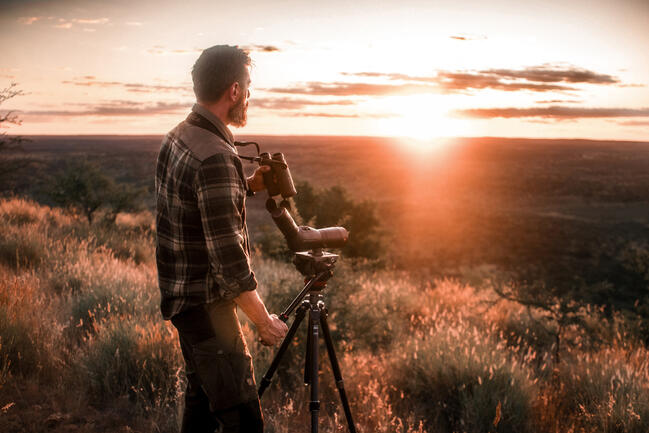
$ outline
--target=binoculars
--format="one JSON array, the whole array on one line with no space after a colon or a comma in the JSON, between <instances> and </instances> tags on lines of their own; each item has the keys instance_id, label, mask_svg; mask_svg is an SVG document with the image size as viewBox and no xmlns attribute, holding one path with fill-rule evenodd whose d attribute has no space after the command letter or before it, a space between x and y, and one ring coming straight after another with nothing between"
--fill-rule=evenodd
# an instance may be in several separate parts
<instances>
[{"instance_id":1,"label":"binoculars","mask_svg":"<svg viewBox=\"0 0 649 433\"><path fill-rule=\"evenodd\" d=\"M294 185L293 180L284 156L282 153L275 153L271 156L268 152L260 153L260 158L259 162L260 166L270 166L271 170L263 174L264 183L270 197L274 197L280 194L285 199L295 196L297 192Z\"/></svg>"},{"instance_id":2,"label":"binoculars","mask_svg":"<svg viewBox=\"0 0 649 433\"><path fill-rule=\"evenodd\" d=\"M294 252L316 250L326 248L342 248L347 242L350 234L344 227L332 227L317 229L306 226L298 226L293 219L287 209L290 205L287 199L295 196L297 192L287 163L283 154L279 152L272 155L268 152L260 153L257 143L245 142L240 145L255 144L258 150L259 157L241 157L252 162L258 162L260 166L270 166L271 170L263 173L264 182L269 196L266 206L273 220L284 236L290 249ZM279 195L283 198L281 206L277 206L274 198Z\"/></svg>"}]
</instances>

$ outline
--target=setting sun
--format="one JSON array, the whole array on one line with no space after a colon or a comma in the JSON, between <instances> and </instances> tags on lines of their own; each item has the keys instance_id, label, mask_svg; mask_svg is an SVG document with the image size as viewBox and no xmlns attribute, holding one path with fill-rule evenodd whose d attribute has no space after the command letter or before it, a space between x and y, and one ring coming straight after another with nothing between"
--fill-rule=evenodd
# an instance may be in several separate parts
<instances>
[{"instance_id":1,"label":"setting sun","mask_svg":"<svg viewBox=\"0 0 649 433\"><path fill-rule=\"evenodd\" d=\"M383 0L274 1L154 0L0 0L0 384L0 432L166 433L265 432L487 433L649 433L649 0Z\"/></svg>"},{"instance_id":2,"label":"setting sun","mask_svg":"<svg viewBox=\"0 0 649 433\"><path fill-rule=\"evenodd\" d=\"M422 146L427 146L426 142L430 142L431 139L442 137L471 135L470 127L464 119L451 118L447 115L448 107L444 105L445 101L440 96L422 95L390 98L389 103L397 115L394 119L386 119L385 124L385 135L394 136L402 136L417 139Z\"/></svg>"},{"instance_id":3,"label":"setting sun","mask_svg":"<svg viewBox=\"0 0 649 433\"><path fill-rule=\"evenodd\" d=\"M373 2L359 1L341 6L336 1L321 5L280 5L257 1L249 2L245 13L205 0L192 1L193 7L166 2L116 0L111 5L68 0L53 2L8 2L0 18L0 32L6 42L0 64L0 89L15 81L24 94L2 107L19 112L23 124L12 128L16 134L160 134L174 126L179 116L187 113L194 99L189 71L201 50L219 43L236 44L250 51L253 62L253 88L248 126L236 131L240 134L406 136L425 139L443 136L573 137L600 139L647 140L649 85L645 71L649 70L649 57L641 54L649 42L646 27L647 3L598 0L595 4L576 2L525 2L521 4L470 2L385 2L380 9ZM620 23L619 27L601 26L602 22ZM45 39L49 49L41 50Z\"/></svg>"}]
</instances>

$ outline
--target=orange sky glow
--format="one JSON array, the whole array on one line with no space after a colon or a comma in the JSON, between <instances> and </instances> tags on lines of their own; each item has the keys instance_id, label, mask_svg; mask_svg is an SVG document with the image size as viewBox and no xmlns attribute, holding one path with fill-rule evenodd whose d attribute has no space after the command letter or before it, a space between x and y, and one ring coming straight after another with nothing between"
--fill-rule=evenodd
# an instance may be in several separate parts
<instances>
[{"instance_id":1,"label":"orange sky glow","mask_svg":"<svg viewBox=\"0 0 649 433\"><path fill-rule=\"evenodd\" d=\"M422 139L451 136L475 136L583 138L649 141L649 2L645 0L609 1L387 1L383 2L219 1L116 0L111 2L8 0L0 2L0 32L3 50L0 59L0 89L16 83L25 94L3 103L0 113L15 109L23 124L6 130L11 134L164 134L183 118L193 103L190 69L202 49L222 42L249 48L254 61L248 126L234 131L238 134L400 136Z\"/></svg>"}]
</instances>

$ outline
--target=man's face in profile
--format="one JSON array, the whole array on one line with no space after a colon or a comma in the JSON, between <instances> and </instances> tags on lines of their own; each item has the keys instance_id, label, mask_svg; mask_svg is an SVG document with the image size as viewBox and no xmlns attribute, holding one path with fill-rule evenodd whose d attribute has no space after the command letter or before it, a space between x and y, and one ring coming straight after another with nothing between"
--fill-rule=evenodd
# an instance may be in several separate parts
<instances>
[{"instance_id":1,"label":"man's face in profile","mask_svg":"<svg viewBox=\"0 0 649 433\"><path fill-rule=\"evenodd\" d=\"M239 127L245 126L247 122L247 115L248 101L250 94L249 88L251 83L249 71L247 67L247 74L243 81L244 85L238 99L228 112L229 123L234 126Z\"/></svg>"}]
</instances>

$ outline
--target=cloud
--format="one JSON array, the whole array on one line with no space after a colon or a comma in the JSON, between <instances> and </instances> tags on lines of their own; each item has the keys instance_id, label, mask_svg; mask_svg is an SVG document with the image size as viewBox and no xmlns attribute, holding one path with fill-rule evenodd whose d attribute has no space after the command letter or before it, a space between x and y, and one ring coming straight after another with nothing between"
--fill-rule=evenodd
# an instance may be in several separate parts
<instances>
[{"instance_id":1,"label":"cloud","mask_svg":"<svg viewBox=\"0 0 649 433\"><path fill-rule=\"evenodd\" d=\"M540 104L550 104L569 103L580 103L583 101L577 100L566 100L558 99L555 99L551 100L543 100L535 101L535 103Z\"/></svg>"},{"instance_id":2,"label":"cloud","mask_svg":"<svg viewBox=\"0 0 649 433\"><path fill-rule=\"evenodd\" d=\"M97 116L147 116L165 114L176 114L180 112L187 111L191 104L185 103L170 103L166 102L144 103L140 101L116 100L95 105L87 104L75 104L82 109L64 110L37 110L24 112L25 116L34 117L74 117Z\"/></svg>"},{"instance_id":3,"label":"cloud","mask_svg":"<svg viewBox=\"0 0 649 433\"><path fill-rule=\"evenodd\" d=\"M147 50L147 53L155 55L180 55L200 53L204 50L200 48L184 49L169 49L163 46L155 45Z\"/></svg>"},{"instance_id":4,"label":"cloud","mask_svg":"<svg viewBox=\"0 0 649 433\"><path fill-rule=\"evenodd\" d=\"M125 23L126 26L131 26L138 27L143 25L143 23L141 22L134 21L130 21Z\"/></svg>"},{"instance_id":5,"label":"cloud","mask_svg":"<svg viewBox=\"0 0 649 433\"><path fill-rule=\"evenodd\" d=\"M18 18L18 22L25 25L30 25L37 21L38 21L42 19L42 17L34 16L30 16L32 17L20 17Z\"/></svg>"},{"instance_id":6,"label":"cloud","mask_svg":"<svg viewBox=\"0 0 649 433\"><path fill-rule=\"evenodd\" d=\"M181 91L190 92L192 88L191 84L181 85L169 85L153 84L133 83L114 81L97 81L94 76L86 76L72 80L62 81L62 84L68 84L78 86L107 88L110 87L120 87L128 92L139 93L179 92Z\"/></svg>"},{"instance_id":7,"label":"cloud","mask_svg":"<svg viewBox=\"0 0 649 433\"><path fill-rule=\"evenodd\" d=\"M509 79L521 79L532 82L573 83L608 84L614 84L620 81L608 74L599 74L589 70L573 67L563 68L553 67L550 65L541 65L543 66L529 67L521 70L503 69L493 69L480 71L481 74L496 76L500 78Z\"/></svg>"},{"instance_id":8,"label":"cloud","mask_svg":"<svg viewBox=\"0 0 649 433\"><path fill-rule=\"evenodd\" d=\"M268 88L262 90L275 93L306 95L337 96L373 96L402 95L428 93L433 93L438 92L437 86L422 84L386 84L364 83L336 82L309 82L292 87L286 87Z\"/></svg>"},{"instance_id":9,"label":"cloud","mask_svg":"<svg viewBox=\"0 0 649 433\"><path fill-rule=\"evenodd\" d=\"M335 118L377 118L381 119L385 118L396 117L396 115L392 114L384 114L368 113L360 114L356 113L352 114L337 113L317 112L300 112L298 113L292 113L291 116L304 117L312 117Z\"/></svg>"},{"instance_id":10,"label":"cloud","mask_svg":"<svg viewBox=\"0 0 649 433\"><path fill-rule=\"evenodd\" d=\"M456 110L452 113L463 117L480 118L540 118L560 120L566 120L584 118L605 118L628 117L649 117L649 108L595 108L577 107L551 106L549 107L519 108L483 108Z\"/></svg>"},{"instance_id":11,"label":"cloud","mask_svg":"<svg viewBox=\"0 0 649 433\"><path fill-rule=\"evenodd\" d=\"M350 114L328 113L320 112L316 113L304 112L294 113L290 116L305 117L313 117L336 118L356 118L365 117L358 114Z\"/></svg>"},{"instance_id":12,"label":"cloud","mask_svg":"<svg viewBox=\"0 0 649 433\"><path fill-rule=\"evenodd\" d=\"M451 71L441 70L430 76L417 76L400 73L364 72L342 73L341 75L358 79L367 79L362 82L337 81L333 82L306 82L287 87L279 87L262 89L271 93L298 95L336 96L372 96L405 95L428 93L450 94L457 93L467 93L478 90L493 90L509 92L529 91L537 93L574 91L578 90L577 84L600 85L610 85L619 84L619 80L614 76L568 65L544 64L520 69L488 69L473 71ZM579 101L554 99L538 103L574 103Z\"/></svg>"},{"instance_id":13,"label":"cloud","mask_svg":"<svg viewBox=\"0 0 649 433\"><path fill-rule=\"evenodd\" d=\"M438 86L440 93L454 93L475 90L490 89L504 91L527 91L540 92L577 90L572 84L596 84L605 85L616 84L620 81L609 74L601 74L585 69L573 67L563 67L548 65L542 65L518 70L512 69L492 69L473 71L450 71L440 70L435 75L427 76L414 76L398 73L361 72L353 73L344 73L342 75L367 78L373 78L410 83L418 83Z\"/></svg>"},{"instance_id":14,"label":"cloud","mask_svg":"<svg viewBox=\"0 0 649 433\"><path fill-rule=\"evenodd\" d=\"M253 52L277 52L281 51L277 46L271 45L247 45L245 46L240 46L240 48L246 51Z\"/></svg>"},{"instance_id":15,"label":"cloud","mask_svg":"<svg viewBox=\"0 0 649 433\"><path fill-rule=\"evenodd\" d=\"M452 35L448 37L455 40L466 41L481 40L485 40L488 38L484 35L468 34L459 34L455 35Z\"/></svg>"},{"instance_id":16,"label":"cloud","mask_svg":"<svg viewBox=\"0 0 649 433\"><path fill-rule=\"evenodd\" d=\"M642 127L645 127L649 126L649 120L647 121L624 121L616 122L620 125L625 126Z\"/></svg>"},{"instance_id":17,"label":"cloud","mask_svg":"<svg viewBox=\"0 0 649 433\"><path fill-rule=\"evenodd\" d=\"M437 75L437 80L441 87L450 92L469 90L491 89L505 91L518 91L527 90L537 92L558 91L577 90L574 88L563 85L524 81L514 81L514 82L503 80L502 77L495 74L481 72L475 73L451 72L442 72Z\"/></svg>"},{"instance_id":18,"label":"cloud","mask_svg":"<svg viewBox=\"0 0 649 433\"><path fill-rule=\"evenodd\" d=\"M84 31L89 31L91 32L97 30L87 26L101 25L105 25L110 23L110 19L105 17L101 18L78 18L68 19L52 17L48 17L49 21L56 19L59 24L54 24L53 28L66 29L71 29L75 25L82 25Z\"/></svg>"},{"instance_id":19,"label":"cloud","mask_svg":"<svg viewBox=\"0 0 649 433\"><path fill-rule=\"evenodd\" d=\"M107 24L110 20L107 18L99 18L95 19L72 19L72 22L80 24L86 24L84 25L92 24L99 25L103 24Z\"/></svg>"},{"instance_id":20,"label":"cloud","mask_svg":"<svg viewBox=\"0 0 649 433\"><path fill-rule=\"evenodd\" d=\"M53 27L63 29L71 29L76 24L85 26L94 25L104 25L110 22L109 18L101 17L103 18L74 18L70 19L58 18L54 16L47 17L37 16L30 16L26 17L19 17L18 22L25 25L31 25L38 21L48 20L49 21L55 21L58 23L53 25ZM87 27L83 30L90 31Z\"/></svg>"},{"instance_id":21,"label":"cloud","mask_svg":"<svg viewBox=\"0 0 649 433\"><path fill-rule=\"evenodd\" d=\"M250 102L250 107L258 108L284 110L290 110L301 109L310 106L341 106L339 105L347 106L356 104L353 100L345 99L322 101L300 98L253 98Z\"/></svg>"}]
</instances>

